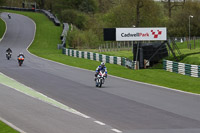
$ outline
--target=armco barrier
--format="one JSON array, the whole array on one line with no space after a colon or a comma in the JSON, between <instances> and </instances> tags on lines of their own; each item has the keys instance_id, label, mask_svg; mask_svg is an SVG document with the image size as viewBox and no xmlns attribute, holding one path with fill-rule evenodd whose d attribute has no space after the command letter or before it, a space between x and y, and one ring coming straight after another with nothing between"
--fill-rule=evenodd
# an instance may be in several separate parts
<instances>
[{"instance_id":1,"label":"armco barrier","mask_svg":"<svg viewBox=\"0 0 200 133\"><path fill-rule=\"evenodd\" d=\"M200 77L200 66L196 65L187 64L171 61L167 60L163 60L163 69L167 71L178 73L184 75L186 75L194 77Z\"/></svg>"},{"instance_id":2,"label":"armco barrier","mask_svg":"<svg viewBox=\"0 0 200 133\"><path fill-rule=\"evenodd\" d=\"M45 14L49 19L53 21L56 26L60 26L60 21L49 11L41 9L42 10L37 10Z\"/></svg>"},{"instance_id":3,"label":"armco barrier","mask_svg":"<svg viewBox=\"0 0 200 133\"><path fill-rule=\"evenodd\" d=\"M69 26L68 23L63 23L63 31L60 37L60 38L62 42L62 44L58 44L58 49L61 49L66 47L66 42L67 34L69 30Z\"/></svg>"},{"instance_id":4,"label":"armco barrier","mask_svg":"<svg viewBox=\"0 0 200 133\"><path fill-rule=\"evenodd\" d=\"M66 55L74 57L87 59L92 60L108 63L112 64L116 64L128 67L128 68L133 69L135 68L135 62L129 60L123 57L110 56L97 53L83 51L79 51L71 49L68 49L63 47L62 49L62 53Z\"/></svg>"},{"instance_id":5,"label":"armco barrier","mask_svg":"<svg viewBox=\"0 0 200 133\"><path fill-rule=\"evenodd\" d=\"M63 31L60 37L62 41L63 37L65 37L67 36L68 29L69 31L69 27L68 23L63 23Z\"/></svg>"}]
</instances>

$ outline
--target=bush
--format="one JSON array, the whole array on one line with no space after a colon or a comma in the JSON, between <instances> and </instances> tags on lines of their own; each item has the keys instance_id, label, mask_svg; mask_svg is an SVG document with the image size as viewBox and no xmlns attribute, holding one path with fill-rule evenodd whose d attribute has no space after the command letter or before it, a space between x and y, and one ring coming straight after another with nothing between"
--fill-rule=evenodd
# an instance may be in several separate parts
<instances>
[{"instance_id":1,"label":"bush","mask_svg":"<svg viewBox=\"0 0 200 133\"><path fill-rule=\"evenodd\" d=\"M73 9L66 9L68 10L63 10L61 13L61 17L63 22L66 22L71 23L75 25L80 29L85 29L88 19L88 16L85 14L80 12Z\"/></svg>"},{"instance_id":2,"label":"bush","mask_svg":"<svg viewBox=\"0 0 200 133\"><path fill-rule=\"evenodd\" d=\"M86 31L83 31L76 29L73 31L72 31L69 33L67 38L69 46L70 47L75 48L73 49L80 48L97 48L99 44L100 41L99 40L97 35L95 34L90 30Z\"/></svg>"}]
</instances>

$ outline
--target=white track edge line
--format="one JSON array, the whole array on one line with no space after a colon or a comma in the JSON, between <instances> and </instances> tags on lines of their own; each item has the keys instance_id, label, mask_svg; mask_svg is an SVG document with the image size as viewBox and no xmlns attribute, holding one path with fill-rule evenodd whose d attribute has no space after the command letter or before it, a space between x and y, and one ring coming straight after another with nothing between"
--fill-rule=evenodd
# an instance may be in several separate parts
<instances>
[{"instance_id":1,"label":"white track edge line","mask_svg":"<svg viewBox=\"0 0 200 133\"><path fill-rule=\"evenodd\" d=\"M93 121L96 123L103 126L107 124L104 123L99 121Z\"/></svg>"},{"instance_id":2,"label":"white track edge line","mask_svg":"<svg viewBox=\"0 0 200 133\"><path fill-rule=\"evenodd\" d=\"M14 129L21 133L27 133L13 124L4 119L0 117L0 119L1 121L9 126Z\"/></svg>"},{"instance_id":3,"label":"white track edge line","mask_svg":"<svg viewBox=\"0 0 200 133\"><path fill-rule=\"evenodd\" d=\"M113 131L118 133L122 133L123 132L117 129L110 129Z\"/></svg>"}]
</instances>

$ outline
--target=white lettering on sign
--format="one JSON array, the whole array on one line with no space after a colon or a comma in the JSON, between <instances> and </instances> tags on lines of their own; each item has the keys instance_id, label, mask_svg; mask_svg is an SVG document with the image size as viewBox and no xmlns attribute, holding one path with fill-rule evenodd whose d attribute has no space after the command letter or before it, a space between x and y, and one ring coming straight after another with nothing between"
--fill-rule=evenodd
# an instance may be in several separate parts
<instances>
[{"instance_id":1,"label":"white lettering on sign","mask_svg":"<svg viewBox=\"0 0 200 133\"><path fill-rule=\"evenodd\" d=\"M166 28L116 28L116 41L149 41L153 40L154 41L167 40L167 32Z\"/></svg>"}]
</instances>

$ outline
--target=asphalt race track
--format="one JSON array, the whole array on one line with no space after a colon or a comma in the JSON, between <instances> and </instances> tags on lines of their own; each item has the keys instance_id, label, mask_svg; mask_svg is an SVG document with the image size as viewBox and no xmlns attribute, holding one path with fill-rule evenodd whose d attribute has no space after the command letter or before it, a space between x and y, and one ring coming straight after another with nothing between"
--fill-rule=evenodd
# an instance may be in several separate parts
<instances>
[{"instance_id":1,"label":"asphalt race track","mask_svg":"<svg viewBox=\"0 0 200 133\"><path fill-rule=\"evenodd\" d=\"M63 65L42 59L35 56L26 51L34 36L34 23L26 17L20 15L12 14L12 20L8 19L6 14L2 14L2 18L6 21L8 30L0 44L0 71L6 75L50 97L89 116L94 119L102 122L109 126L98 127L90 131L82 130L82 133L104 133L109 132L108 128L111 127L125 133L200 133L200 96L175 91L160 87L143 84L114 77L108 75L108 79L103 87L104 88L95 88L93 78L94 72ZM40 122L39 126L46 126L51 127L48 124L66 122L66 125L70 125L70 121L64 121L60 118L70 117L75 124L71 124L72 127L68 126L61 128L63 124L58 124L59 125L60 132L65 131L68 133L73 133L77 132L73 125L80 125L80 121L76 123L77 117L71 114L60 110L61 116L58 115L59 110L42 103L32 103L36 106L41 106L41 110L32 111L33 115L28 115L29 120L33 119L33 122L28 123L26 118L22 119L18 117L10 117L15 115L14 113L7 110L15 110L15 106L8 107L1 103L0 106L0 116L12 123L16 125L17 121L22 122L17 126L25 131L26 131L28 127L36 126L36 122ZM23 52L26 56L23 66L19 68L16 58L19 52ZM5 51L9 46L13 51L13 56L9 62L5 57ZM47 120L45 124L43 123L45 118L35 117L33 113L42 113L43 115L47 113L50 118L46 118ZM22 101L16 99L19 97L23 97L29 101L36 102L21 94L16 94L15 101L20 105ZM10 89L9 88L5 89L5 86L0 86L0 94L6 93L11 94L5 91ZM93 125L90 120L85 119L85 127L89 127ZM28 111L24 110L24 112L18 115L27 116ZM38 131L43 127L39 127L37 132L46 132L44 131ZM46 108L51 108L44 113ZM52 119L49 123L48 119ZM80 129L78 126L76 130ZM54 131L49 129L49 131Z\"/></svg>"}]
</instances>

